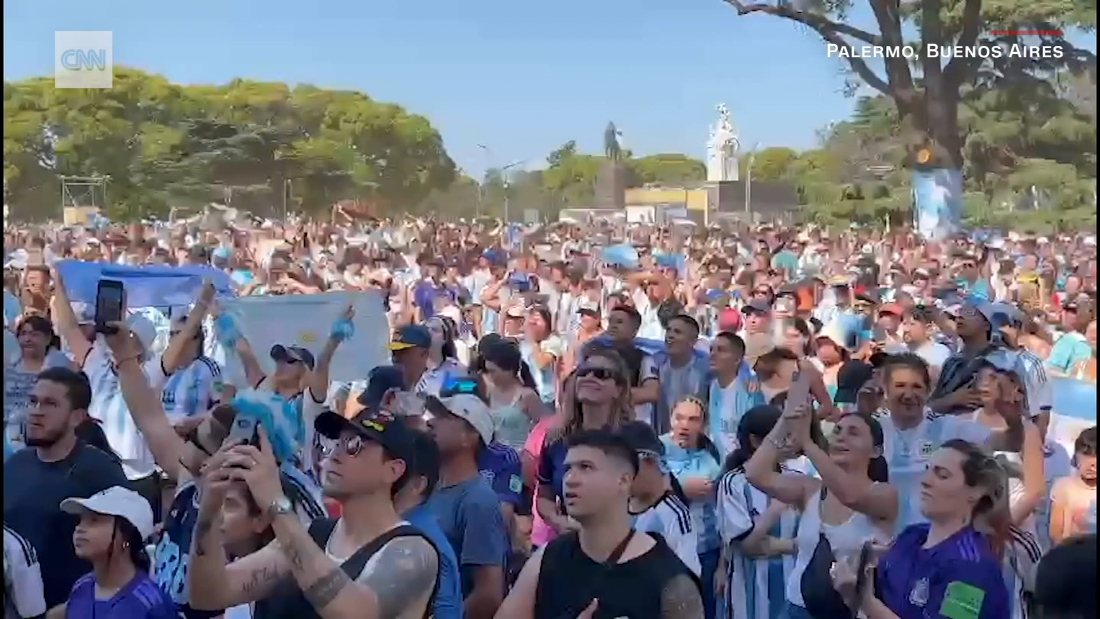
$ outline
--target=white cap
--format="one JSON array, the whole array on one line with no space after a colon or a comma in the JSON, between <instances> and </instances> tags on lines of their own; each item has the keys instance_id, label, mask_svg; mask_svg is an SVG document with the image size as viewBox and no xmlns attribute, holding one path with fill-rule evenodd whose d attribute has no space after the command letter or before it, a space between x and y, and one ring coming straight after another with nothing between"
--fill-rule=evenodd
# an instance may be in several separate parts
<instances>
[{"instance_id":1,"label":"white cap","mask_svg":"<svg viewBox=\"0 0 1100 619\"><path fill-rule=\"evenodd\" d=\"M489 445L492 441L495 425L488 407L480 398L471 394L459 394L454 396L440 399L440 403L452 414L465 420L477 431L485 444Z\"/></svg>"},{"instance_id":2,"label":"white cap","mask_svg":"<svg viewBox=\"0 0 1100 619\"><path fill-rule=\"evenodd\" d=\"M63 500L60 505L60 509L64 512L77 515L88 512L119 517L124 519L134 526L145 541L154 531L153 513L149 502L136 492L119 486L113 486L86 499L70 498Z\"/></svg>"},{"instance_id":3,"label":"white cap","mask_svg":"<svg viewBox=\"0 0 1100 619\"><path fill-rule=\"evenodd\" d=\"M146 352L149 351L156 341L157 335L157 329L153 322L147 317L140 313L134 313L129 316L127 323L128 328L141 342Z\"/></svg>"}]
</instances>

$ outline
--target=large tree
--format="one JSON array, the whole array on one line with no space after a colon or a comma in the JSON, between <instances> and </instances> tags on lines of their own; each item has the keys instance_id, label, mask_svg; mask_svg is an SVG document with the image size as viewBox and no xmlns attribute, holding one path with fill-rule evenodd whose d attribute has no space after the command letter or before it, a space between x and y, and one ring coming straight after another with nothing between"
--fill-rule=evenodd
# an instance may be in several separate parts
<instances>
[{"instance_id":1,"label":"large tree","mask_svg":"<svg viewBox=\"0 0 1100 619\"><path fill-rule=\"evenodd\" d=\"M900 120L909 155L906 163L962 169L964 143L959 126L959 106L964 90L977 84L991 84L1004 79L1023 76L1041 76L1065 67L1076 71L1095 64L1095 56L1070 44L1059 32L1077 27L1095 28L1095 0L1057 0L1049 3L1020 0L929 0L903 3L899 0L867 0L878 32L853 26L847 22L854 7L854 0L811 0L768 2L724 0L741 15L764 14L799 23L816 32L828 44L841 51L845 62L862 83L893 99ZM859 48L866 45L899 50L908 44L921 51L929 46L1008 46L1038 44L1063 51L1060 59L1036 60L1004 57L999 59L968 58L962 55L946 60L926 53L910 60L901 55L883 58L881 70L860 56ZM905 39L914 30L920 36L916 43ZM1017 31L1042 32L1038 35L1018 35ZM989 23L996 31L982 28Z\"/></svg>"}]
</instances>

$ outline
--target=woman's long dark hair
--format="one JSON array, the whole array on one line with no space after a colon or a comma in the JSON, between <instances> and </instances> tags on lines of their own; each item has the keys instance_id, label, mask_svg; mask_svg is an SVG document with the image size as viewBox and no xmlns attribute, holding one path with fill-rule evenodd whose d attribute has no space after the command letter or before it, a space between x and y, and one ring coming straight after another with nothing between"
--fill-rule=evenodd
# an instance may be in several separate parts
<instances>
[{"instance_id":1,"label":"woman's long dark hair","mask_svg":"<svg viewBox=\"0 0 1100 619\"><path fill-rule=\"evenodd\" d=\"M443 334L443 342L441 352L444 359L457 359L457 350L454 342L457 336L457 327L453 320L446 316L437 316L442 326Z\"/></svg>"},{"instance_id":2,"label":"woman's long dark hair","mask_svg":"<svg viewBox=\"0 0 1100 619\"><path fill-rule=\"evenodd\" d=\"M546 337L549 337L553 332L553 326L552 317L549 309L543 306L535 306L529 309L529 313L538 313L546 326Z\"/></svg>"},{"instance_id":3,"label":"woman's long dark hair","mask_svg":"<svg viewBox=\"0 0 1100 619\"><path fill-rule=\"evenodd\" d=\"M61 342L59 337L56 333L52 321L42 315L32 314L23 317L19 322L14 333L19 334L25 325L29 325L33 331L45 334L49 338L44 352L48 354L51 349L61 350Z\"/></svg>"},{"instance_id":4,"label":"woman's long dark hair","mask_svg":"<svg viewBox=\"0 0 1100 619\"><path fill-rule=\"evenodd\" d=\"M756 449L750 438L755 437L762 441L772 430L782 415L782 411L777 407L770 405L763 405L750 408L742 417L737 428L738 447L728 455L723 465L722 474L741 467L752 457Z\"/></svg>"},{"instance_id":5,"label":"woman's long dark hair","mask_svg":"<svg viewBox=\"0 0 1100 619\"><path fill-rule=\"evenodd\" d=\"M868 427L873 440L873 446L882 449L884 448L884 434L880 423L872 417L855 412L851 412L840 416L837 422L849 417L854 417L859 419L865 423ZM869 479L875 482L888 483L889 479L888 465L884 455L881 455L870 460L867 473Z\"/></svg>"},{"instance_id":6,"label":"woman's long dark hair","mask_svg":"<svg viewBox=\"0 0 1100 619\"><path fill-rule=\"evenodd\" d=\"M483 371L485 362L491 362L502 370L516 375L524 386L538 393L537 387L531 371L527 363L523 361L521 353L517 345L507 340L493 341L481 351L474 366L477 371Z\"/></svg>"}]
</instances>

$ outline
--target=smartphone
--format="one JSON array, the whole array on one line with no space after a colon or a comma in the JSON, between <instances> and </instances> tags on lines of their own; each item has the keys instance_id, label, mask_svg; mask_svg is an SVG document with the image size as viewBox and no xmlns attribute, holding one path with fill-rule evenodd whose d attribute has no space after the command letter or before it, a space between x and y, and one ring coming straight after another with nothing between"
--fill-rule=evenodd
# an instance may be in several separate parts
<instances>
[{"instance_id":1,"label":"smartphone","mask_svg":"<svg viewBox=\"0 0 1100 619\"><path fill-rule=\"evenodd\" d=\"M872 331L872 341L877 344L881 344L886 343L887 339L887 335L886 330L883 326L879 325L875 325Z\"/></svg>"},{"instance_id":2,"label":"smartphone","mask_svg":"<svg viewBox=\"0 0 1100 619\"><path fill-rule=\"evenodd\" d=\"M857 575L855 594L858 599L866 585L867 577L867 568L871 560L873 547L872 542L869 540L864 542L860 552L856 575ZM859 617L860 603L855 603L852 613L852 619L856 619Z\"/></svg>"},{"instance_id":3,"label":"smartphone","mask_svg":"<svg viewBox=\"0 0 1100 619\"><path fill-rule=\"evenodd\" d=\"M787 397L785 405L785 412L792 413L801 407L810 404L810 390L811 374L799 368L793 378L792 384L787 393Z\"/></svg>"},{"instance_id":4,"label":"smartphone","mask_svg":"<svg viewBox=\"0 0 1100 619\"><path fill-rule=\"evenodd\" d=\"M99 281L97 291L95 311L95 321L96 331L108 334L113 334L117 332L116 328L109 326L110 323L122 321L124 312L124 287L121 281L104 279Z\"/></svg>"},{"instance_id":5,"label":"smartphone","mask_svg":"<svg viewBox=\"0 0 1100 619\"><path fill-rule=\"evenodd\" d=\"M243 415L236 415L233 420L228 437L232 444L239 444L258 445L258 423L255 417Z\"/></svg>"}]
</instances>

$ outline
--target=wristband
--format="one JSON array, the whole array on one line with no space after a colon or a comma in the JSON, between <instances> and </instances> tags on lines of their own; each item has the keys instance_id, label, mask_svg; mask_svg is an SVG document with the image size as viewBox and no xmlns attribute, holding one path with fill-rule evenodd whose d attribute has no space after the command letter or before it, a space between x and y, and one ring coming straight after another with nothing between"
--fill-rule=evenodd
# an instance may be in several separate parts
<instances>
[{"instance_id":1,"label":"wristband","mask_svg":"<svg viewBox=\"0 0 1100 619\"><path fill-rule=\"evenodd\" d=\"M332 326L330 334L330 338L342 343L354 336L355 331L353 322L345 318L340 318Z\"/></svg>"}]
</instances>

